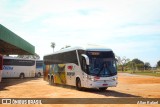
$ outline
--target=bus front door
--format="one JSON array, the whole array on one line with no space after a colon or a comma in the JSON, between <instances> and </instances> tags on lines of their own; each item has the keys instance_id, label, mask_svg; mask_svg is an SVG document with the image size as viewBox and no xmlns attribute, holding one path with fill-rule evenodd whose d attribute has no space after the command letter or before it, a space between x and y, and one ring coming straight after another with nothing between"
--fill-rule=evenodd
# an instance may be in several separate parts
<instances>
[{"instance_id":1,"label":"bus front door","mask_svg":"<svg viewBox=\"0 0 160 107\"><path fill-rule=\"evenodd\" d=\"M68 86L69 85L75 85L75 66L73 65L69 65L71 64L67 65L66 74L67 72L66 76L67 74L66 78Z\"/></svg>"}]
</instances>

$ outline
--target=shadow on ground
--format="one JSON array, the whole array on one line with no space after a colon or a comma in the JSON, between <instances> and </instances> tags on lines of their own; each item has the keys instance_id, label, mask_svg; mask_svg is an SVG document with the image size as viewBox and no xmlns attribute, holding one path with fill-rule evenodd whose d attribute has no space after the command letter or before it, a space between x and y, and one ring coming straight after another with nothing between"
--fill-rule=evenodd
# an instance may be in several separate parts
<instances>
[{"instance_id":1,"label":"shadow on ground","mask_svg":"<svg viewBox=\"0 0 160 107\"><path fill-rule=\"evenodd\" d=\"M40 78L26 78L22 79L16 78L12 79L14 78L8 78L10 79L3 78L1 82L0 83L0 91L6 91L9 89L6 89L6 87L15 85L26 82L33 80L37 80Z\"/></svg>"},{"instance_id":2,"label":"shadow on ground","mask_svg":"<svg viewBox=\"0 0 160 107\"><path fill-rule=\"evenodd\" d=\"M102 91L101 91L98 89L93 89L83 88L82 92L94 93L95 94L103 95L107 97L125 97L123 98L127 97L131 97L129 98L134 97L142 97L140 96L134 95L121 92L120 92L113 90L107 90L109 89ZM61 87L68 89L76 90L76 87L72 86L65 85L56 84L52 86Z\"/></svg>"}]
</instances>

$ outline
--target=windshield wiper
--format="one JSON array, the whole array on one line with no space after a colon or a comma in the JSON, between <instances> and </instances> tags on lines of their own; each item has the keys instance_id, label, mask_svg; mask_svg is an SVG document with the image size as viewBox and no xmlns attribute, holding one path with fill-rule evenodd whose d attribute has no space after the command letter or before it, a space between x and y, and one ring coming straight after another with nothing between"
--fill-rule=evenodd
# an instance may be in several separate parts
<instances>
[{"instance_id":1,"label":"windshield wiper","mask_svg":"<svg viewBox=\"0 0 160 107\"><path fill-rule=\"evenodd\" d=\"M109 70L109 75L113 75L112 71L107 67L106 68L108 72ZM103 71L104 67L97 73L97 76L99 76L102 71Z\"/></svg>"},{"instance_id":2,"label":"windshield wiper","mask_svg":"<svg viewBox=\"0 0 160 107\"><path fill-rule=\"evenodd\" d=\"M99 76L104 67L103 66L97 74L97 76Z\"/></svg>"}]
</instances>

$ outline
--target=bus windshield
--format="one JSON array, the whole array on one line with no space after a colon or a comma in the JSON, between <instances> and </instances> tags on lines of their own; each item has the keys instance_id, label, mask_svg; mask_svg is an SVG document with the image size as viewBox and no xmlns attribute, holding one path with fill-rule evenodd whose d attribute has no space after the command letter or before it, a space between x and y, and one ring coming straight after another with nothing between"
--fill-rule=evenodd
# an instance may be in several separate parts
<instances>
[{"instance_id":1,"label":"bus windshield","mask_svg":"<svg viewBox=\"0 0 160 107\"><path fill-rule=\"evenodd\" d=\"M110 52L88 52L88 54L87 54L89 58L90 63L89 68L89 75L97 76L102 77L106 77L113 76L117 74L116 63L116 61L114 55L112 51L108 51Z\"/></svg>"}]
</instances>

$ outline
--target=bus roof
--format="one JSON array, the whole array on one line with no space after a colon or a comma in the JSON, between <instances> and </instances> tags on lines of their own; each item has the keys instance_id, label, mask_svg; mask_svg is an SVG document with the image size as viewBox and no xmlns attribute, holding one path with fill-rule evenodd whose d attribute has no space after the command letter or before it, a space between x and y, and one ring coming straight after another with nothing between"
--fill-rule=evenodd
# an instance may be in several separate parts
<instances>
[{"instance_id":1,"label":"bus roof","mask_svg":"<svg viewBox=\"0 0 160 107\"><path fill-rule=\"evenodd\" d=\"M3 56L3 59L10 59L23 60L34 60L36 59L32 59L20 58L15 57Z\"/></svg>"},{"instance_id":2,"label":"bus roof","mask_svg":"<svg viewBox=\"0 0 160 107\"><path fill-rule=\"evenodd\" d=\"M78 46L74 47L70 47L62 49L51 54L45 55L46 56L60 53L72 51L76 50L80 50L93 51L113 51L109 48L107 48L103 46L93 45L86 45L88 46L80 47Z\"/></svg>"}]
</instances>

